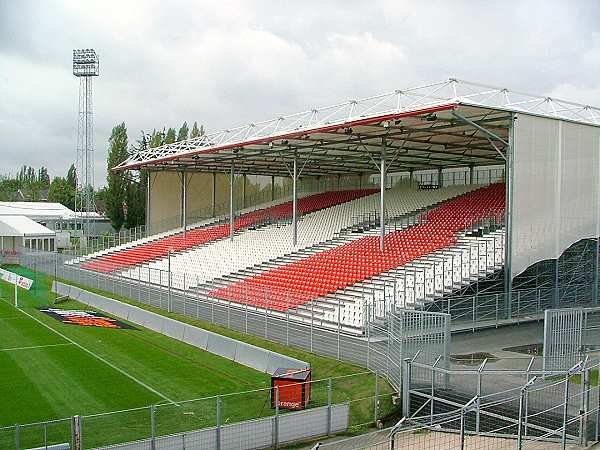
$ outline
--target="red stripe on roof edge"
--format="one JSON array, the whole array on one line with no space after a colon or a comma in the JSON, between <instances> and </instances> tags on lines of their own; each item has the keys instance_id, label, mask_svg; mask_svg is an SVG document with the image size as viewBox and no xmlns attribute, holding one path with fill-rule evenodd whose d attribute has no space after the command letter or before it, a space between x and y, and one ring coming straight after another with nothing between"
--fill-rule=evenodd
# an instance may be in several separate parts
<instances>
[{"instance_id":1,"label":"red stripe on roof edge","mask_svg":"<svg viewBox=\"0 0 600 450\"><path fill-rule=\"evenodd\" d=\"M316 133L325 131L329 131L341 128L364 125L385 120L394 119L447 110L455 109L458 105L457 103L448 104L411 111L400 113L396 113L362 119L358 119L353 121L311 129L306 129L285 134L226 145L204 150L196 150L168 156L144 162L135 163L120 167L115 167L110 170L116 172L132 169L140 168L146 165L176 160L183 157L187 157L202 154L216 153L238 147L248 145L264 144L277 139L283 139L297 137L309 133Z\"/></svg>"}]
</instances>

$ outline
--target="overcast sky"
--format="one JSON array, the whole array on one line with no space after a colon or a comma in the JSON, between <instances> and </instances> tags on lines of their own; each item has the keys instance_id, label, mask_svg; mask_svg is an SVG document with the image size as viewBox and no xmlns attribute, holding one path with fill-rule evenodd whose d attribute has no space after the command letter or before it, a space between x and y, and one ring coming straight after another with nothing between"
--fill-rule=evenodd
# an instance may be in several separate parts
<instances>
[{"instance_id":1,"label":"overcast sky","mask_svg":"<svg viewBox=\"0 0 600 450\"><path fill-rule=\"evenodd\" d=\"M179 127L184 120L201 122L209 132L345 100L454 77L600 106L600 1L404 1L222 1L54 1L0 0L0 173L15 173L20 165L48 166L51 176L64 175L76 156L78 82L71 73L72 48L93 48L100 54L100 76L94 80L96 186L105 184L107 141L113 125L125 121L132 142L140 131L167 126Z\"/></svg>"}]
</instances>

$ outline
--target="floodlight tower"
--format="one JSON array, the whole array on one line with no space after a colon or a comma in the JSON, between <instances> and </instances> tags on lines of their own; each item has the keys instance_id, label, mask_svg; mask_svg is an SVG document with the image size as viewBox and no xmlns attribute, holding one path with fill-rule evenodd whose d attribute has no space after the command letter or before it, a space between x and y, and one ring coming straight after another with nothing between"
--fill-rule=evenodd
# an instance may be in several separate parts
<instances>
[{"instance_id":1,"label":"floodlight tower","mask_svg":"<svg viewBox=\"0 0 600 450\"><path fill-rule=\"evenodd\" d=\"M92 92L92 77L99 76L99 57L93 49L79 49L73 51L73 75L80 79L77 149L77 183L75 207L76 211L76 223L80 223L81 231L81 245L85 246L87 242L87 237L93 234L94 222L91 217L91 213L95 212L94 191L94 165L93 142L93 115Z\"/></svg>"}]
</instances>

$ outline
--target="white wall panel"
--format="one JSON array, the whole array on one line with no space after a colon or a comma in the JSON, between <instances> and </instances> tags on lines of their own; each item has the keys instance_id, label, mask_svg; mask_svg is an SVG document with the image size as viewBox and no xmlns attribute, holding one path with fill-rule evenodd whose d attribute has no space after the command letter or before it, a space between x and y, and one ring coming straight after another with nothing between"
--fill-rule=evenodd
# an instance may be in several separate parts
<instances>
[{"instance_id":1,"label":"white wall panel","mask_svg":"<svg viewBox=\"0 0 600 450\"><path fill-rule=\"evenodd\" d=\"M599 178L600 128L523 114L519 114L515 123L513 156L514 160L513 195L512 276L516 276L532 264L547 259L555 259L572 244L583 238L596 236L598 224L599 190Z\"/></svg>"}]
</instances>

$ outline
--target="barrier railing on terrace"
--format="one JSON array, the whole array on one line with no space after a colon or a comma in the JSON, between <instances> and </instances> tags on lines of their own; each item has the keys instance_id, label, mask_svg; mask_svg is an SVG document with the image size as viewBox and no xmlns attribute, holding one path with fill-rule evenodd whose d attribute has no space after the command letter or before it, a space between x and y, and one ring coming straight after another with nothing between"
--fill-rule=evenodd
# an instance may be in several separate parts
<instances>
[{"instance_id":1,"label":"barrier railing on terrace","mask_svg":"<svg viewBox=\"0 0 600 450\"><path fill-rule=\"evenodd\" d=\"M593 441L598 441L600 432L598 383L596 379L600 362L587 357L567 370L544 370L541 358L496 359L490 356L465 360L440 357L433 363L421 361L416 357L404 361L403 414L412 421L424 425L433 430L447 431L459 434L462 444L477 440L474 436L483 436L495 439L481 439L482 448L503 448L510 449L533 448L563 448L574 443L585 447ZM459 426L440 425L439 420L459 413Z\"/></svg>"}]
</instances>

